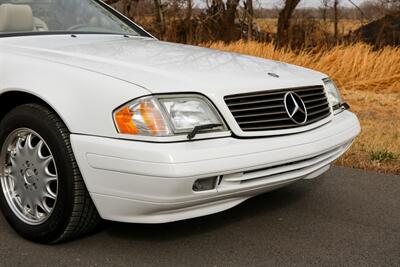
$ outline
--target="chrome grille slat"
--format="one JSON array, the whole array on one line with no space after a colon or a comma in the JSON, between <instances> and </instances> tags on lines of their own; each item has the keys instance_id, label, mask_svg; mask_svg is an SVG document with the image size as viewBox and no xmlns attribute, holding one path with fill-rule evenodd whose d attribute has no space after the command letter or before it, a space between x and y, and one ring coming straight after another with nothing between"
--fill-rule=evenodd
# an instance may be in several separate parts
<instances>
[{"instance_id":1,"label":"chrome grille slat","mask_svg":"<svg viewBox=\"0 0 400 267\"><path fill-rule=\"evenodd\" d=\"M268 106L269 107L264 106L260 107L246 108L239 109L235 110L236 109L231 109L231 112L239 112L246 111L257 110L270 109L282 107L283 109L284 107L283 103L282 105Z\"/></svg>"},{"instance_id":2,"label":"chrome grille slat","mask_svg":"<svg viewBox=\"0 0 400 267\"><path fill-rule=\"evenodd\" d=\"M286 124L282 124L280 125L273 126L257 127L242 127L240 128L244 131L264 131L274 129L280 129L286 126Z\"/></svg>"},{"instance_id":3,"label":"chrome grille slat","mask_svg":"<svg viewBox=\"0 0 400 267\"><path fill-rule=\"evenodd\" d=\"M320 90L322 86L308 86L310 87L305 87L293 88L283 89L285 92L290 91L296 92L297 93L305 91L316 90Z\"/></svg>"},{"instance_id":4,"label":"chrome grille slat","mask_svg":"<svg viewBox=\"0 0 400 267\"><path fill-rule=\"evenodd\" d=\"M308 113L308 117L309 116L321 113L322 112L324 112L330 110L330 107L329 106L324 109L320 110L319 110L312 112Z\"/></svg>"},{"instance_id":5,"label":"chrome grille slat","mask_svg":"<svg viewBox=\"0 0 400 267\"><path fill-rule=\"evenodd\" d=\"M321 101L326 101L326 97L322 97L318 98L309 100L303 100L305 104L310 103Z\"/></svg>"},{"instance_id":6,"label":"chrome grille slat","mask_svg":"<svg viewBox=\"0 0 400 267\"><path fill-rule=\"evenodd\" d=\"M244 131L264 131L272 129L282 129L287 124L282 124L273 126L257 127L242 127L240 128ZM312 119L308 121L309 123L310 124L323 119L329 116L331 114L328 114L323 117L319 117L319 118Z\"/></svg>"},{"instance_id":7,"label":"chrome grille slat","mask_svg":"<svg viewBox=\"0 0 400 267\"><path fill-rule=\"evenodd\" d=\"M307 108L309 110L319 107L324 106L329 106L329 103L327 102L325 102L321 104L312 105L308 105Z\"/></svg>"},{"instance_id":8,"label":"chrome grille slat","mask_svg":"<svg viewBox=\"0 0 400 267\"><path fill-rule=\"evenodd\" d=\"M282 94L282 92L275 92L271 91L270 93L259 93L252 95L254 94L249 95L245 96L247 95L239 96L231 96L225 97L225 101L229 101L237 99L250 98L263 96L267 96L279 94Z\"/></svg>"},{"instance_id":9,"label":"chrome grille slat","mask_svg":"<svg viewBox=\"0 0 400 267\"><path fill-rule=\"evenodd\" d=\"M237 122L241 125L251 124L256 123L264 123L268 122L281 121L290 120L290 118L277 118L275 119L271 119L261 120L251 121Z\"/></svg>"},{"instance_id":10,"label":"chrome grille slat","mask_svg":"<svg viewBox=\"0 0 400 267\"><path fill-rule=\"evenodd\" d=\"M330 108L323 86L310 86L308 87L302 87L268 91L225 96L224 100L236 121L243 131L263 131L284 129L288 129L308 125L328 117L332 114ZM292 121L286 111L284 100L286 92L293 92L299 95L305 104L308 112L308 119L305 124L299 125Z\"/></svg>"},{"instance_id":11,"label":"chrome grille slat","mask_svg":"<svg viewBox=\"0 0 400 267\"><path fill-rule=\"evenodd\" d=\"M254 117L264 116L277 115L285 115L287 114L286 111L280 111L278 112L262 113L249 114L245 115L236 115L235 118L239 118Z\"/></svg>"},{"instance_id":12,"label":"chrome grille slat","mask_svg":"<svg viewBox=\"0 0 400 267\"><path fill-rule=\"evenodd\" d=\"M299 92L313 90L319 90L321 86L313 86L309 87L304 87L289 89L281 89L268 91L262 92L250 93L235 95L227 96L223 99L226 101L230 101L230 100L247 98L254 97L265 96L269 96L279 94L284 94L289 91Z\"/></svg>"},{"instance_id":13,"label":"chrome grille slat","mask_svg":"<svg viewBox=\"0 0 400 267\"><path fill-rule=\"evenodd\" d=\"M303 99L304 98L306 97L317 96L323 96L326 94L323 92L317 92L319 93L306 94L302 94Z\"/></svg>"},{"instance_id":14,"label":"chrome grille slat","mask_svg":"<svg viewBox=\"0 0 400 267\"><path fill-rule=\"evenodd\" d=\"M263 100L251 101L245 102L245 101L237 103L232 103L228 105L230 106L236 106L240 105L257 104L262 103L275 102L282 101L282 98L276 98L278 99L267 100Z\"/></svg>"}]
</instances>

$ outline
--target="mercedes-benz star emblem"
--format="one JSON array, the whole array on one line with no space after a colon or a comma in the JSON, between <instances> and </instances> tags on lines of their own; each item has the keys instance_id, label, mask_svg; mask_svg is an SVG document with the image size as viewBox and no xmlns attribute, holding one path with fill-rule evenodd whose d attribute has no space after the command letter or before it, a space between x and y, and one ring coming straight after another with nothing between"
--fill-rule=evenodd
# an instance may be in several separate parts
<instances>
[{"instance_id":1,"label":"mercedes-benz star emblem","mask_svg":"<svg viewBox=\"0 0 400 267\"><path fill-rule=\"evenodd\" d=\"M284 98L284 102L286 111L290 118L293 122L299 125L305 124L307 121L307 110L305 105L303 101L299 95L291 91L285 94Z\"/></svg>"}]
</instances>

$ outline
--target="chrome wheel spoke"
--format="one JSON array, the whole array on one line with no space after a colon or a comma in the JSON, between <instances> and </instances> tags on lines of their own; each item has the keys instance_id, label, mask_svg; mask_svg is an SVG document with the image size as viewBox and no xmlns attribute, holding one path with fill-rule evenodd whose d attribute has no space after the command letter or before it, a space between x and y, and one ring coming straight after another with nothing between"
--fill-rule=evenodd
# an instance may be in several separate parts
<instances>
[{"instance_id":1,"label":"chrome wheel spoke","mask_svg":"<svg viewBox=\"0 0 400 267\"><path fill-rule=\"evenodd\" d=\"M17 150L21 150L25 147L21 144L25 141L25 138L20 136L21 137L18 137L16 148L17 152L19 151Z\"/></svg>"},{"instance_id":2,"label":"chrome wheel spoke","mask_svg":"<svg viewBox=\"0 0 400 267\"><path fill-rule=\"evenodd\" d=\"M26 142L25 146L26 150L30 151L34 150L34 147L32 145L32 140L33 136L32 134L28 134L25 141L26 141Z\"/></svg>"},{"instance_id":3,"label":"chrome wheel spoke","mask_svg":"<svg viewBox=\"0 0 400 267\"><path fill-rule=\"evenodd\" d=\"M31 211L32 216L36 219L37 219L41 216L39 216L38 206L37 204L33 204L33 206L32 206L30 211Z\"/></svg>"},{"instance_id":4,"label":"chrome wheel spoke","mask_svg":"<svg viewBox=\"0 0 400 267\"><path fill-rule=\"evenodd\" d=\"M58 179L57 176L45 176L47 177L43 177L43 182L45 186L46 190L51 190L50 186L52 183L56 183ZM56 194L56 192L53 193Z\"/></svg>"},{"instance_id":5,"label":"chrome wheel spoke","mask_svg":"<svg viewBox=\"0 0 400 267\"><path fill-rule=\"evenodd\" d=\"M43 201L38 201L37 204L46 214L50 214L52 210L53 209L47 206L49 205L47 205L45 200L41 200Z\"/></svg>"},{"instance_id":6,"label":"chrome wheel spoke","mask_svg":"<svg viewBox=\"0 0 400 267\"><path fill-rule=\"evenodd\" d=\"M21 220L29 224L34 225L40 224L47 220L51 214L57 201L58 181L57 168L51 151L42 137L32 130L24 128L16 130L9 135L3 145L0 156L1 171L0 178L4 194L11 209Z\"/></svg>"},{"instance_id":7,"label":"chrome wheel spoke","mask_svg":"<svg viewBox=\"0 0 400 267\"><path fill-rule=\"evenodd\" d=\"M32 200L28 197L24 199L23 206L24 206L29 210L31 211L33 207L33 205Z\"/></svg>"},{"instance_id":8,"label":"chrome wheel spoke","mask_svg":"<svg viewBox=\"0 0 400 267\"><path fill-rule=\"evenodd\" d=\"M52 163L54 159L53 158L52 156L47 156L49 157L44 158L40 164L43 169L50 174L48 171L48 167L50 163Z\"/></svg>"},{"instance_id":9,"label":"chrome wheel spoke","mask_svg":"<svg viewBox=\"0 0 400 267\"><path fill-rule=\"evenodd\" d=\"M43 139L42 141L41 139L37 145L36 145L35 149L35 153L39 159L45 159L45 158L42 154L42 152L41 152L44 145Z\"/></svg>"},{"instance_id":10,"label":"chrome wheel spoke","mask_svg":"<svg viewBox=\"0 0 400 267\"><path fill-rule=\"evenodd\" d=\"M46 186L46 193L44 195L49 198L55 200L57 196L56 193L51 190L50 185Z\"/></svg>"}]
</instances>

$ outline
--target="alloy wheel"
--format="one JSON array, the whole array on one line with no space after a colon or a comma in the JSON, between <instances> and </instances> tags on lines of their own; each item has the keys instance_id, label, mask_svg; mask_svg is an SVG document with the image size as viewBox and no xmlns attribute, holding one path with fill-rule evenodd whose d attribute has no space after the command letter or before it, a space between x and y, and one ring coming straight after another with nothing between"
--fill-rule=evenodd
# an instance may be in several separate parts
<instances>
[{"instance_id":1,"label":"alloy wheel","mask_svg":"<svg viewBox=\"0 0 400 267\"><path fill-rule=\"evenodd\" d=\"M15 130L9 134L1 149L0 158L0 179L3 193L12 212L22 221L30 225L38 225L44 223L51 215L57 201L58 181L57 169L52 152L42 137L33 130L26 128L21 128Z\"/></svg>"}]
</instances>

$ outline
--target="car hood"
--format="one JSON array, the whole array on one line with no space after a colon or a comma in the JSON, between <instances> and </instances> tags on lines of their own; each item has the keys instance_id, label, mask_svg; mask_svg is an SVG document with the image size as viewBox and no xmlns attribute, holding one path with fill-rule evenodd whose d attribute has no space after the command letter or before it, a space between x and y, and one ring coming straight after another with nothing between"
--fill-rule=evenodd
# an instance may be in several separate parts
<instances>
[{"instance_id":1,"label":"car hood","mask_svg":"<svg viewBox=\"0 0 400 267\"><path fill-rule=\"evenodd\" d=\"M182 92L197 92L222 95L246 92L322 84L322 79L327 76L321 73L285 63L211 49L159 41L154 39L137 37L125 37L113 35L50 35L48 36L39 36L4 38L0 41L0 45L11 52L88 70L106 75L138 85L153 93Z\"/></svg>"}]
</instances>

